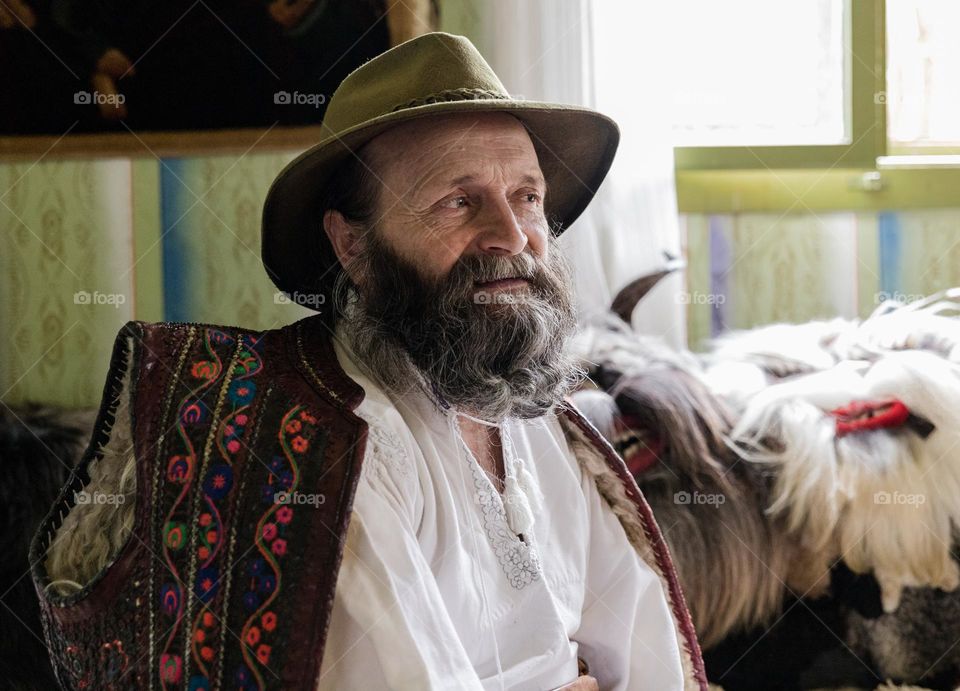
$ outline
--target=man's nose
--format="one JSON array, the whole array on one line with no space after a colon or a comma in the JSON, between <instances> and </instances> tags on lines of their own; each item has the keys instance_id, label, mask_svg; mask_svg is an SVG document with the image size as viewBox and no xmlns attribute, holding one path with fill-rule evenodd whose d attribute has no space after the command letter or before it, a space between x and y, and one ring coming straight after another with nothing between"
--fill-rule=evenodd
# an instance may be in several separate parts
<instances>
[{"instance_id":1,"label":"man's nose","mask_svg":"<svg viewBox=\"0 0 960 691\"><path fill-rule=\"evenodd\" d=\"M483 212L478 220L482 226L478 239L478 249L483 252L492 254L513 255L521 253L528 244L528 237L517 217L507 200L501 198L487 203L484 207Z\"/></svg>"}]
</instances>

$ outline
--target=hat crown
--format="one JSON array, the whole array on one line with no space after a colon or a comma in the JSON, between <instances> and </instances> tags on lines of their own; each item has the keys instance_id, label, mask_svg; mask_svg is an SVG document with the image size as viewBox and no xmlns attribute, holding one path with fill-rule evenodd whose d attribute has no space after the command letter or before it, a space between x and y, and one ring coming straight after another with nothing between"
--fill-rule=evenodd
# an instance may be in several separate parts
<instances>
[{"instance_id":1,"label":"hat crown","mask_svg":"<svg viewBox=\"0 0 960 691\"><path fill-rule=\"evenodd\" d=\"M325 112L323 125L334 133L341 133L352 127L390 112L441 101L484 99L510 99L509 94L502 83L472 43L464 37L441 32L432 32L405 42L368 61L348 75L334 93Z\"/></svg>"}]
</instances>

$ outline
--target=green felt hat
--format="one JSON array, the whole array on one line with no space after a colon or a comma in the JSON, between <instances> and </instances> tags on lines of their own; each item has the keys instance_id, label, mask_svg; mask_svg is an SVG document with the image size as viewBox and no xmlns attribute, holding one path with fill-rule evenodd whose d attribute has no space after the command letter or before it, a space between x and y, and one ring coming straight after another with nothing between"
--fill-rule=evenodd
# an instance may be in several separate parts
<instances>
[{"instance_id":1,"label":"green felt hat","mask_svg":"<svg viewBox=\"0 0 960 691\"><path fill-rule=\"evenodd\" d=\"M265 268L276 286L307 306L320 310L317 300L302 298L322 291L321 277L330 269L318 258L334 256L328 251L321 251L320 244L330 245L322 226L322 212L317 203L320 191L343 162L366 143L389 128L414 119L448 113L507 112L522 121L529 132L550 192L546 199L546 212L554 233L559 235L579 216L591 200L612 163L619 140L619 129L612 119L588 108L512 98L473 44L464 37L435 31L404 42L360 66L345 78L330 99L322 124L324 135L319 142L287 165L271 184L263 209L261 254Z\"/></svg>"}]
</instances>

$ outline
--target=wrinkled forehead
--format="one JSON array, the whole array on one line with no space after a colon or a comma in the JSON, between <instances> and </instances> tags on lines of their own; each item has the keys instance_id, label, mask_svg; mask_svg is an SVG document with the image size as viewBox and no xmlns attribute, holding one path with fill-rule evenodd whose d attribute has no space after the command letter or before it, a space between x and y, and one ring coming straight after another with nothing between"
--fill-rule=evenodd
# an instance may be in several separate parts
<instances>
[{"instance_id":1,"label":"wrinkled forehead","mask_svg":"<svg viewBox=\"0 0 960 691\"><path fill-rule=\"evenodd\" d=\"M363 149L363 155L374 170L386 175L402 176L407 183L422 182L438 175L451 176L465 175L480 176L494 171L510 173L518 177L527 176L543 180L536 151L527 129L519 119L507 113L489 113L481 114L464 113L442 115L414 120L395 127L371 140Z\"/></svg>"}]
</instances>

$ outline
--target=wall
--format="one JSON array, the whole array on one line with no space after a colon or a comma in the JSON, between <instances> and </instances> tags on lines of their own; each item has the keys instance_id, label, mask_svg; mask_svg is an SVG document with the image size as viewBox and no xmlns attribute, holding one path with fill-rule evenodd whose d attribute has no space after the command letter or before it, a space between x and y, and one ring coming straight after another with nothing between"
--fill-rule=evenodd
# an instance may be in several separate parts
<instances>
[{"instance_id":1,"label":"wall","mask_svg":"<svg viewBox=\"0 0 960 691\"><path fill-rule=\"evenodd\" d=\"M879 213L683 215L686 252L690 263L687 273L688 328L690 344L695 348L723 329L735 329L779 321L802 321L820 318L868 316L883 298L910 300L960 284L960 208Z\"/></svg>"},{"instance_id":2,"label":"wall","mask_svg":"<svg viewBox=\"0 0 960 691\"><path fill-rule=\"evenodd\" d=\"M277 304L277 295L259 260L260 212L268 184L293 154L250 154L246 155L159 160L154 158L59 161L0 165L0 349L0 400L12 405L32 401L71 406L95 405L100 397L112 343L117 330L129 319L195 321L269 328L286 324L310 312L295 305Z\"/></svg>"}]
</instances>

